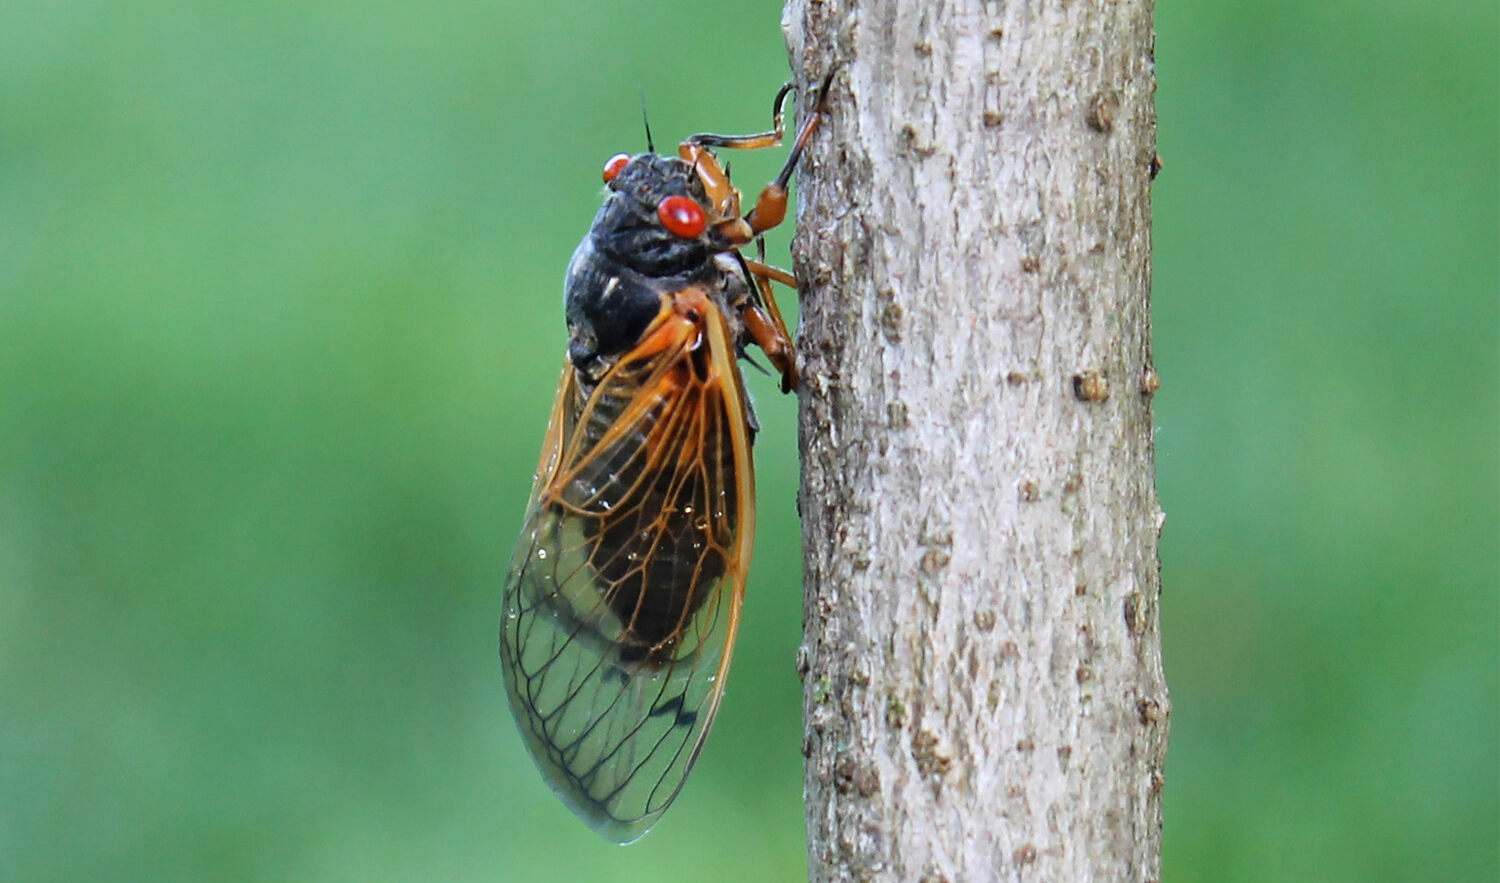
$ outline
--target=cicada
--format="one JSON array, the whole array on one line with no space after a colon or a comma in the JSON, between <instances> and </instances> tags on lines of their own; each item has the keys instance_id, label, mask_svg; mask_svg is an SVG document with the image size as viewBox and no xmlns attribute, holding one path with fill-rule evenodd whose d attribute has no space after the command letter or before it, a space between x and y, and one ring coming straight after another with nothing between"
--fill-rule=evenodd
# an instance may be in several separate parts
<instances>
[{"instance_id":1,"label":"cicada","mask_svg":"<svg viewBox=\"0 0 1500 883\"><path fill-rule=\"evenodd\" d=\"M742 253L765 232L782 222L787 208L787 185L807 142L821 120L830 77L800 126L788 159L747 213L714 149L761 149L782 143L789 84L774 98L772 130L747 136L695 135L681 142L676 155L657 155L649 139L646 153L614 155L604 166L606 199L572 258L563 285L569 344L520 538L508 571L499 645L511 708L531 754L551 787L575 813L608 840L627 844L645 834L679 793L705 741L724 690L740 616L754 531L752 443L758 427L738 362L752 343L763 351L787 393L798 385L793 344L773 296L771 282L794 285L794 277Z\"/></svg>"}]
</instances>

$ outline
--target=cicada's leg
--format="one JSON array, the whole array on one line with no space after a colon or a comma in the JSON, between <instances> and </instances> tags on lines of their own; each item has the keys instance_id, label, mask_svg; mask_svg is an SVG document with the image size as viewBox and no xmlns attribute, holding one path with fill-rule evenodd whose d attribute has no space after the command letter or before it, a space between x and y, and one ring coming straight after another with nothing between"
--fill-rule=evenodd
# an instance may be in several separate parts
<instances>
[{"instance_id":1,"label":"cicada's leg","mask_svg":"<svg viewBox=\"0 0 1500 883\"><path fill-rule=\"evenodd\" d=\"M684 141L679 148L679 156L693 165L703 185L710 203L724 221L719 226L740 221L739 194L730 181L728 174L719 162L716 156L705 147L690 141Z\"/></svg>"},{"instance_id":2,"label":"cicada's leg","mask_svg":"<svg viewBox=\"0 0 1500 883\"><path fill-rule=\"evenodd\" d=\"M786 162L777 177L763 189L754 206L745 218L752 237L780 224L785 216L787 205L787 185L806 145L822 120L826 108L830 85L835 72L831 70L825 77L819 88L816 102L804 118Z\"/></svg>"},{"instance_id":3,"label":"cicada's leg","mask_svg":"<svg viewBox=\"0 0 1500 883\"><path fill-rule=\"evenodd\" d=\"M704 147L719 147L733 149L756 149L781 145L784 134L784 108L786 100L795 90L794 84L788 83L782 86L773 100L773 129L766 132L744 135L722 135L710 133L702 133L689 137L683 144L694 144Z\"/></svg>"},{"instance_id":4,"label":"cicada's leg","mask_svg":"<svg viewBox=\"0 0 1500 883\"><path fill-rule=\"evenodd\" d=\"M765 352L768 359L781 375L780 390L784 393L797 389L799 381L795 363L795 347L781 325L779 318L758 305L751 305L742 314L745 330L751 340Z\"/></svg>"},{"instance_id":5,"label":"cicada's leg","mask_svg":"<svg viewBox=\"0 0 1500 883\"><path fill-rule=\"evenodd\" d=\"M796 368L795 347L775 300L771 283L775 281L796 289L796 279L792 274L758 260L751 260L742 256L745 268L752 279L759 295L758 302L751 303L743 312L744 327L752 342L761 348L781 376L781 389L784 394L797 388L799 379ZM760 257L764 257L764 244L762 240Z\"/></svg>"},{"instance_id":6,"label":"cicada's leg","mask_svg":"<svg viewBox=\"0 0 1500 883\"><path fill-rule=\"evenodd\" d=\"M757 149L781 145L784 134L784 106L787 96L795 89L789 82L779 90L773 102L773 129L767 132L745 135L723 135L704 133L691 136L679 145L679 156L694 166L704 185L710 201L720 212L722 217L736 222L739 218L739 195L730 182L728 175L712 152L712 148L719 147L733 149Z\"/></svg>"},{"instance_id":7,"label":"cicada's leg","mask_svg":"<svg viewBox=\"0 0 1500 883\"><path fill-rule=\"evenodd\" d=\"M793 288L797 288L797 280L790 272L768 265L757 260L753 260L746 258L746 264L752 274Z\"/></svg>"},{"instance_id":8,"label":"cicada's leg","mask_svg":"<svg viewBox=\"0 0 1500 883\"><path fill-rule=\"evenodd\" d=\"M823 117L833 73L829 72L820 86L816 103L803 120L788 158L778 176L762 190L753 208L742 217L729 216L717 225L717 229L726 240L737 246L747 244L760 234L782 223L785 217L788 199L787 185L805 147ZM782 120L781 106L790 88L784 87L777 97L776 116L777 130L759 135L733 137L704 135L695 136L684 143L681 151L684 158L699 163L698 156L707 155L706 146L722 146L743 149L752 149L780 143ZM722 182L710 176L723 173L715 161L711 170L706 164L698 166L710 196L716 205L722 204L715 192L722 193L724 188L731 189L726 175L722 175Z\"/></svg>"}]
</instances>

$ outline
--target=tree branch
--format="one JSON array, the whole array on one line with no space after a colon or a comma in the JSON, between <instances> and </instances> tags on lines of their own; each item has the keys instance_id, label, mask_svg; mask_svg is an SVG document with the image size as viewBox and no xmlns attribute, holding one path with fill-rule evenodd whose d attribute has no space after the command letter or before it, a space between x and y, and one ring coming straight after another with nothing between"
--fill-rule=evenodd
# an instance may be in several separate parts
<instances>
[{"instance_id":1,"label":"tree branch","mask_svg":"<svg viewBox=\"0 0 1500 883\"><path fill-rule=\"evenodd\" d=\"M804 675L810 867L813 881L1158 880L1162 775L1169 704L1160 661L1157 545L1161 516L1154 487L1149 326L1150 180L1155 134L1151 0L944 0L789 0L784 21L797 79L806 90L837 64L828 118L803 163L795 258L803 292L801 436L806 636L798 667Z\"/></svg>"}]
</instances>

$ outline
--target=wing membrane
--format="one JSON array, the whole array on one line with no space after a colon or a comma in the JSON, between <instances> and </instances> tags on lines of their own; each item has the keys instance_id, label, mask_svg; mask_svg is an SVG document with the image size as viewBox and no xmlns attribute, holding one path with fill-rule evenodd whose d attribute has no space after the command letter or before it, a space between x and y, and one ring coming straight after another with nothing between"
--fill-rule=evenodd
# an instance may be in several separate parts
<instances>
[{"instance_id":1,"label":"wing membrane","mask_svg":"<svg viewBox=\"0 0 1500 883\"><path fill-rule=\"evenodd\" d=\"M523 532L511 561L501 632L501 649L512 708L547 780L573 811L611 841L629 842L644 834L677 795L706 737L719 701L737 627L753 530L752 477L742 384L724 318L706 297L698 299L708 309L684 316L666 308L635 350L626 354L590 389L570 366L564 370Z\"/></svg>"}]
</instances>

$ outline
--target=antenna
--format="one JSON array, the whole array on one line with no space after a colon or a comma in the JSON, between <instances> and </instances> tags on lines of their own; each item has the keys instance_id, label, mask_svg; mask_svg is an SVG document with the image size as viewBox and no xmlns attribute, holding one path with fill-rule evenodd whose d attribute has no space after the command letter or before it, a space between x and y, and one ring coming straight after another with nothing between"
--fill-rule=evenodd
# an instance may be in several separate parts
<instances>
[{"instance_id":1,"label":"antenna","mask_svg":"<svg viewBox=\"0 0 1500 883\"><path fill-rule=\"evenodd\" d=\"M655 153L653 140L649 124L647 111L646 100L643 87L638 87L639 90L643 123L647 140L647 144L648 152Z\"/></svg>"}]
</instances>

